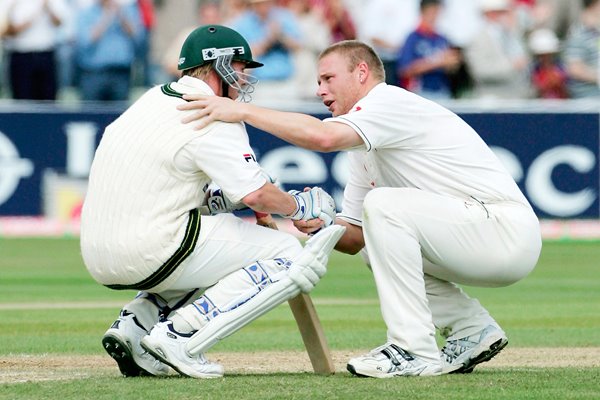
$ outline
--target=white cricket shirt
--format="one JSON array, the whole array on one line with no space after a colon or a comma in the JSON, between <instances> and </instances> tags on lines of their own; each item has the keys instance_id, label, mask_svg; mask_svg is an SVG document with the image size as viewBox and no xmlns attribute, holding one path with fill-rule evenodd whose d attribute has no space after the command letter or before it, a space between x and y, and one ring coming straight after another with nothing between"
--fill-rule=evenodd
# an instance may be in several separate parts
<instances>
[{"instance_id":1,"label":"white cricket shirt","mask_svg":"<svg viewBox=\"0 0 600 400\"><path fill-rule=\"evenodd\" d=\"M483 202L515 201L530 206L513 179L494 154L475 131L457 115L440 105L398 87L381 83L373 88L366 96L357 102L349 113L337 117L327 118L324 122L340 122L352 127L363 140L365 145L359 148L349 149L351 176L345 190L342 211L339 216L354 224L361 225L362 203L369 190L380 187L416 188L433 193L466 199L472 196Z\"/></svg>"},{"instance_id":2,"label":"white cricket shirt","mask_svg":"<svg viewBox=\"0 0 600 400\"><path fill-rule=\"evenodd\" d=\"M82 212L81 231L81 248L84 261L91 275L103 285L133 285L145 280L162 267L184 244L184 238L198 234L187 230L191 210L199 207L204 199L203 188L211 181L215 181L234 202L264 185L266 180L256 160L243 124L216 122L197 132L193 125L180 123L186 112L176 110L183 93L214 94L207 84L197 79L185 76L176 83L152 88L111 124L106 129L96 152L90 173L89 184ZM164 286L177 279L179 271L175 268L166 279L159 282Z\"/></svg>"}]
</instances>

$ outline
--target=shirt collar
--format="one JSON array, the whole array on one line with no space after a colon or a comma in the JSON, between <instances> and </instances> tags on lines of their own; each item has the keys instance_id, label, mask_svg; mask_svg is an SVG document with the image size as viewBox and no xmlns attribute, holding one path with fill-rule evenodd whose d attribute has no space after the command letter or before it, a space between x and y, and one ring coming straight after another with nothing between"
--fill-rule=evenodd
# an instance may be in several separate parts
<instances>
[{"instance_id":1,"label":"shirt collar","mask_svg":"<svg viewBox=\"0 0 600 400\"><path fill-rule=\"evenodd\" d=\"M210 87L207 83L197 78L185 75L180 78L177 82L172 83L172 88L178 92L184 94L197 93L209 95L215 95L214 91Z\"/></svg>"}]
</instances>

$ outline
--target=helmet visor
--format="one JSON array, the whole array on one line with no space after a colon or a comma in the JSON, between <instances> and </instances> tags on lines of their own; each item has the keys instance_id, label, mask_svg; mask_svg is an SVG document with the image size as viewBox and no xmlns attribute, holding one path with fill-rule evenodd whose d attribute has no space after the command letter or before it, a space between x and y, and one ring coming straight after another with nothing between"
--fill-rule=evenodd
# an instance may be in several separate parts
<instances>
[{"instance_id":1,"label":"helmet visor","mask_svg":"<svg viewBox=\"0 0 600 400\"><path fill-rule=\"evenodd\" d=\"M238 92L238 96L237 100L241 102L250 102L252 99L252 93L254 92L256 84L258 83L258 79L252 75L239 71L234 70L231 65L232 55L227 55L223 56L219 56L214 62L214 69L223 80L227 84Z\"/></svg>"}]
</instances>

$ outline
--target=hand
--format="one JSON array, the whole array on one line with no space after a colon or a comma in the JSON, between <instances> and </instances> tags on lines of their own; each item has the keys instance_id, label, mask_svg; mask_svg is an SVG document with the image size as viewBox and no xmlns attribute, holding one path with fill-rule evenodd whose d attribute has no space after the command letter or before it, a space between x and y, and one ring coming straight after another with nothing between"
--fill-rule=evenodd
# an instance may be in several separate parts
<instances>
[{"instance_id":1,"label":"hand","mask_svg":"<svg viewBox=\"0 0 600 400\"><path fill-rule=\"evenodd\" d=\"M462 60L462 57L459 51L454 49L447 49L442 52L442 65L445 70L450 71L455 71L459 67Z\"/></svg>"},{"instance_id":2,"label":"hand","mask_svg":"<svg viewBox=\"0 0 600 400\"><path fill-rule=\"evenodd\" d=\"M283 217L295 220L302 220L306 221L318 218L323 221L325 227L332 225L336 215L336 208L335 203L332 197L320 187L314 187L303 192L294 190L288 191L295 199L297 205L296 210L290 215Z\"/></svg>"},{"instance_id":3,"label":"hand","mask_svg":"<svg viewBox=\"0 0 600 400\"><path fill-rule=\"evenodd\" d=\"M227 213L248 208L245 204L241 203L232 203L223 192L220 187L213 183L211 183L206 190L203 205L207 206L211 215L223 213Z\"/></svg>"},{"instance_id":4,"label":"hand","mask_svg":"<svg viewBox=\"0 0 600 400\"><path fill-rule=\"evenodd\" d=\"M314 219L305 221L306 220L294 220L293 223L296 228L301 232L308 235L312 235L319 231L324 225L323 221L317 218Z\"/></svg>"},{"instance_id":5,"label":"hand","mask_svg":"<svg viewBox=\"0 0 600 400\"><path fill-rule=\"evenodd\" d=\"M199 130L207 126L211 123L218 120L231 123L243 121L243 113L242 111L244 104L236 102L230 98L217 96L210 96L199 94L186 94L182 97L189 102L178 105L177 109L183 111L194 111L189 113L180 121L185 124L198 121L198 124L194 126L194 130Z\"/></svg>"}]
</instances>

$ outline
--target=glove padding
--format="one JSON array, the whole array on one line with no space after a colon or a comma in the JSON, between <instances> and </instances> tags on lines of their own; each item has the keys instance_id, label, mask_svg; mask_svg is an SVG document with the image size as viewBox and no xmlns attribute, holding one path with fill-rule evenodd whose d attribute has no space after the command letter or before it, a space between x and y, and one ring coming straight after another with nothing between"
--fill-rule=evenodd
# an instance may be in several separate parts
<instances>
[{"instance_id":1,"label":"glove padding","mask_svg":"<svg viewBox=\"0 0 600 400\"><path fill-rule=\"evenodd\" d=\"M308 293L314 289L315 285L319 282L320 278L324 275L326 271L326 267L320 263L318 264L314 264L311 269L310 267L296 264L292 265L289 270L288 275L293 282L298 286L303 293Z\"/></svg>"},{"instance_id":2,"label":"glove padding","mask_svg":"<svg viewBox=\"0 0 600 400\"><path fill-rule=\"evenodd\" d=\"M241 202L237 203L232 203L223 192L221 188L212 182L206 189L203 204L208 208L210 215L213 215L223 213L229 213L235 211L249 208L245 204Z\"/></svg>"},{"instance_id":3,"label":"glove padding","mask_svg":"<svg viewBox=\"0 0 600 400\"><path fill-rule=\"evenodd\" d=\"M285 218L290 218L294 220L310 220L316 218L321 219L324 223L324 227L332 225L335 219L336 213L336 207L335 202L331 196L320 187L314 187L307 191L301 192L293 189L287 192L292 195L297 205L296 210L290 216L282 216Z\"/></svg>"}]
</instances>

